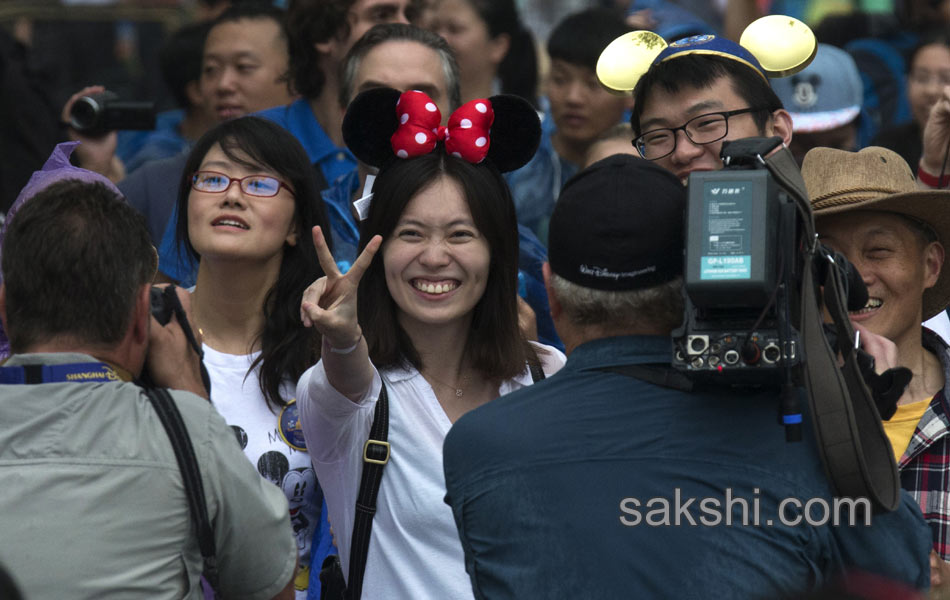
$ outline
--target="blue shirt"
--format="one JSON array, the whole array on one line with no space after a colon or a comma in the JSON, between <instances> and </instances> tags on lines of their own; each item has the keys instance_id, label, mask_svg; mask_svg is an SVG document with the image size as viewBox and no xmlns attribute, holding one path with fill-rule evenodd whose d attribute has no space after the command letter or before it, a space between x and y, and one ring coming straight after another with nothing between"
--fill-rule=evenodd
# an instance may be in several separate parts
<instances>
[{"instance_id":1,"label":"blue shirt","mask_svg":"<svg viewBox=\"0 0 950 600\"><path fill-rule=\"evenodd\" d=\"M147 133L142 139L136 140L134 148L122 159L127 173L131 173L146 163L154 160L171 157L183 153L190 149L192 143L180 134L179 126L184 117L184 111L179 109L161 112L156 117L156 125L154 130Z\"/></svg>"},{"instance_id":2,"label":"blue shirt","mask_svg":"<svg viewBox=\"0 0 950 600\"><path fill-rule=\"evenodd\" d=\"M518 222L532 230L546 248L548 222L563 185L579 170L579 166L565 160L558 155L552 143L552 136L556 129L553 119L547 114L542 117L542 134L538 149L533 158L521 168L504 175L509 186L515 203Z\"/></svg>"},{"instance_id":3,"label":"blue shirt","mask_svg":"<svg viewBox=\"0 0 950 600\"><path fill-rule=\"evenodd\" d=\"M783 428L777 424L778 394L726 391L686 393L598 369L625 364L670 364L670 341L667 337L633 336L592 340L575 349L562 370L547 379L482 406L459 419L446 437L443 454L448 503L453 509L476 598L764 598L792 596L850 570L865 570L925 589L929 584L930 531L910 497L903 492L898 511L872 515L872 525L838 526L785 523L802 518L802 509L786 504L782 523L778 508L785 498L832 503L832 494L808 423L801 443L785 443ZM821 508L812 503L811 519L821 519Z\"/></svg>"},{"instance_id":4,"label":"blue shirt","mask_svg":"<svg viewBox=\"0 0 950 600\"><path fill-rule=\"evenodd\" d=\"M359 188L360 179L357 170L353 169L350 173L343 176L335 184L320 192L327 209L328 218L331 229L331 238L333 253L341 272L345 273L356 259L359 240L359 230L358 225L352 213L352 201Z\"/></svg>"},{"instance_id":5,"label":"blue shirt","mask_svg":"<svg viewBox=\"0 0 950 600\"><path fill-rule=\"evenodd\" d=\"M336 146L316 119L306 98L301 98L288 105L275 107L254 114L272 121L283 127L296 137L303 147L312 163L319 166L328 184L332 185L340 178L356 168L356 160L347 148Z\"/></svg>"}]
</instances>

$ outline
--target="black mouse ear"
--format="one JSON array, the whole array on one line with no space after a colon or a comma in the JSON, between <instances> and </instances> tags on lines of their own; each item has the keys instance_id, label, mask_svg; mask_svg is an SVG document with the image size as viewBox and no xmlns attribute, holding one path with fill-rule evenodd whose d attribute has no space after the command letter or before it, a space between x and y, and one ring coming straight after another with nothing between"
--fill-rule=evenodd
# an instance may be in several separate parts
<instances>
[{"instance_id":1,"label":"black mouse ear","mask_svg":"<svg viewBox=\"0 0 950 600\"><path fill-rule=\"evenodd\" d=\"M489 97L494 113L494 119L491 129L491 142L487 157L502 172L508 172L519 168L529 162L536 152L541 138L541 129L540 120L536 111L527 101L517 96L507 94Z\"/></svg>"},{"instance_id":2,"label":"black mouse ear","mask_svg":"<svg viewBox=\"0 0 950 600\"><path fill-rule=\"evenodd\" d=\"M345 144L359 161L374 167L382 167L396 159L390 140L399 124L395 108L401 93L393 88L375 88L360 93L351 102L347 108L342 125L342 131Z\"/></svg>"}]
</instances>

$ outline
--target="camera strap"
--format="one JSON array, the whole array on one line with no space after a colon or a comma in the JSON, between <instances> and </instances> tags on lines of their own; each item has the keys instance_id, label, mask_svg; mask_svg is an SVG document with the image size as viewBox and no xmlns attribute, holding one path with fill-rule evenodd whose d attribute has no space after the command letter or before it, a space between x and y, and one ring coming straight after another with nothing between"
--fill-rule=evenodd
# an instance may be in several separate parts
<instances>
[{"instance_id":1,"label":"camera strap","mask_svg":"<svg viewBox=\"0 0 950 600\"><path fill-rule=\"evenodd\" d=\"M203 576L213 592L213 597L218 598L219 581L216 556L216 545L213 526L209 518L200 469L187 428L175 403L166 388L144 388L144 392L157 414L165 430L174 451L182 478L189 507L189 512L198 540L199 547L203 560Z\"/></svg>"},{"instance_id":2,"label":"camera strap","mask_svg":"<svg viewBox=\"0 0 950 600\"><path fill-rule=\"evenodd\" d=\"M765 160L766 167L796 202L804 224L804 241L811 246L802 249L805 258L802 271L800 331L806 363L803 370L819 451L835 494L844 497L867 497L877 507L889 511L896 509L899 503L900 483L895 460L874 399L862 376L855 350L847 341L855 338L845 307L845 291L839 268L820 269L825 274L822 281L815 281L815 261L827 259L819 253L812 211L800 172L790 153L782 149ZM818 286L824 287L824 305L833 319L844 364L839 368L838 352L829 343L823 328L824 314L819 303Z\"/></svg>"}]
</instances>

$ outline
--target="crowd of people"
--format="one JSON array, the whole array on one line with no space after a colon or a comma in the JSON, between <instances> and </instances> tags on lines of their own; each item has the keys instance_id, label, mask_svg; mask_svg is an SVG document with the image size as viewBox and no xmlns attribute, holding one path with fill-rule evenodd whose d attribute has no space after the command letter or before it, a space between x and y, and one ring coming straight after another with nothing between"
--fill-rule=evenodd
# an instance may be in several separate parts
<instances>
[{"instance_id":1,"label":"crowd of people","mask_svg":"<svg viewBox=\"0 0 950 600\"><path fill-rule=\"evenodd\" d=\"M0 116L0 146L18 153L0 172L0 356L0 598L575 598L950 598L950 270L943 268L950 235L950 2L898 2L887 11L825 15L808 3L647 1L574 2L539 40L527 25L552 16L517 0L200 0L194 21L167 36L160 53L161 77L177 108L159 113L152 131L85 130L73 117L77 105L111 91L88 80L58 107L29 81L22 42L0 37L0 82L37 95L28 122ZM744 137L773 139L760 163L780 170L801 196L803 228L854 268L869 297L836 325L844 373L855 346L876 405L861 426L890 450L865 452L863 471L893 474L891 500L842 497L840 453L828 449L821 420L836 419L804 400L824 393L800 375L824 359L786 351L774 359L795 382L773 378L739 386L686 378L670 368L693 297L684 260L693 178L723 168L723 148ZM794 65L756 46L741 30L770 9L811 21ZM754 254L738 198L714 203L720 229L705 231L710 255L735 257L742 266L775 259ZM714 259L705 256L701 279L723 279ZM800 426L793 442L776 422ZM820 245L809 239L798 250L809 257ZM768 307L788 292L776 282Z\"/></svg>"}]
</instances>

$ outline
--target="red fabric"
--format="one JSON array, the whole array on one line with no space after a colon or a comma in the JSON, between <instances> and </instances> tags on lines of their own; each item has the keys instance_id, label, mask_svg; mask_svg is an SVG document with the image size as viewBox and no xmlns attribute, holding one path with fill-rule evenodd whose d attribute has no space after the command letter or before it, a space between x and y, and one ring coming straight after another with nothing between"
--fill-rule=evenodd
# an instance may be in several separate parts
<instances>
[{"instance_id":1,"label":"red fabric","mask_svg":"<svg viewBox=\"0 0 950 600\"><path fill-rule=\"evenodd\" d=\"M472 163L480 163L486 157L490 144L490 129L494 119L494 114L490 101L486 99L477 99L464 104L450 116L447 127L441 127L441 114L437 106L425 93L415 90L408 90L401 95L396 105L396 111L400 124L390 140L394 153L402 159L423 155L433 151L438 141L444 142L446 152Z\"/></svg>"}]
</instances>

